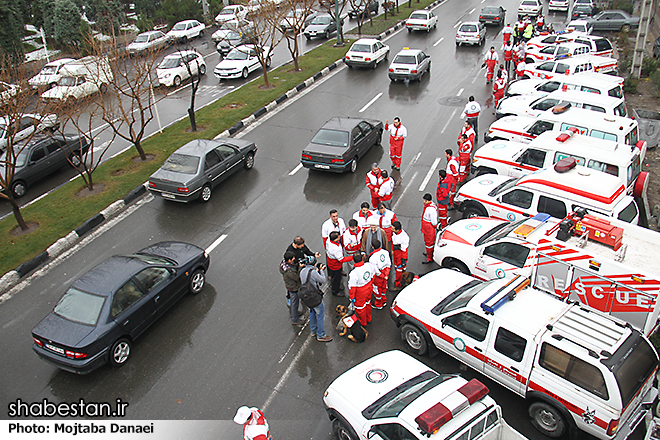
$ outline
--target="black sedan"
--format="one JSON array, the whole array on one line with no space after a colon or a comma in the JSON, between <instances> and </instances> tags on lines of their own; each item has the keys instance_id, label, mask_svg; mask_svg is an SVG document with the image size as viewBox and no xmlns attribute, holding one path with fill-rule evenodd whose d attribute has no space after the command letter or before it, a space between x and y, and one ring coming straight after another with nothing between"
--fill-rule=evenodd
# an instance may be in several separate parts
<instances>
[{"instance_id":1,"label":"black sedan","mask_svg":"<svg viewBox=\"0 0 660 440\"><path fill-rule=\"evenodd\" d=\"M336 33L337 27L335 19L330 14L318 14L304 30L304 34L307 40L317 37L329 39L333 33Z\"/></svg>"},{"instance_id":2,"label":"black sedan","mask_svg":"<svg viewBox=\"0 0 660 440\"><path fill-rule=\"evenodd\" d=\"M302 153L301 163L306 168L343 173L347 171L356 172L358 161L374 145L380 145L383 131L383 125L381 121L365 119L342 117L336 117L331 119L318 131Z\"/></svg>"},{"instance_id":3,"label":"black sedan","mask_svg":"<svg viewBox=\"0 0 660 440\"><path fill-rule=\"evenodd\" d=\"M133 341L161 316L187 292L198 294L205 284L205 274L209 266L209 257L204 250L194 245L180 242L161 242L148 247L132 255L114 256L99 264L74 282L52 310L32 331L33 349L39 357L63 370L79 374L86 374L107 363L117 367L124 365L129 358Z\"/></svg>"},{"instance_id":4,"label":"black sedan","mask_svg":"<svg viewBox=\"0 0 660 440\"><path fill-rule=\"evenodd\" d=\"M506 14L506 10L501 6L485 6L481 11L479 17L479 22L481 23L488 24L503 25L505 21Z\"/></svg>"},{"instance_id":5,"label":"black sedan","mask_svg":"<svg viewBox=\"0 0 660 440\"><path fill-rule=\"evenodd\" d=\"M253 167L257 146L252 142L240 139L227 138L221 141L200 139L194 140L180 148L168 158L166 162L149 178L148 188L153 194L172 201L187 202L198 199L206 203L210 200L213 188L242 167L248 170Z\"/></svg>"},{"instance_id":6,"label":"black sedan","mask_svg":"<svg viewBox=\"0 0 660 440\"><path fill-rule=\"evenodd\" d=\"M632 16L626 12L621 10L606 10L599 13L587 21L594 31L602 30L607 31L623 31L627 32L639 26L640 17Z\"/></svg>"}]
</instances>

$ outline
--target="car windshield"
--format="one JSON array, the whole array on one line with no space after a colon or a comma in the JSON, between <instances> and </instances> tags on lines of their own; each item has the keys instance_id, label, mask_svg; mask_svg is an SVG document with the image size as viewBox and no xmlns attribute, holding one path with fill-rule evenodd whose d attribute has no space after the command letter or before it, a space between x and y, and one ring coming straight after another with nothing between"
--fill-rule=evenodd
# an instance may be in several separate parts
<instances>
[{"instance_id":1,"label":"car windshield","mask_svg":"<svg viewBox=\"0 0 660 440\"><path fill-rule=\"evenodd\" d=\"M71 321L87 325L96 325L100 312L105 300L105 297L81 291L71 287L54 308L54 313L58 316Z\"/></svg>"},{"instance_id":2,"label":"car windshield","mask_svg":"<svg viewBox=\"0 0 660 440\"><path fill-rule=\"evenodd\" d=\"M240 35L238 32L234 31L231 31L227 33L224 38L230 40L235 40L240 39Z\"/></svg>"},{"instance_id":3,"label":"car windshield","mask_svg":"<svg viewBox=\"0 0 660 440\"><path fill-rule=\"evenodd\" d=\"M489 7L485 7L482 11L482 13L487 14L499 14L499 10L497 8Z\"/></svg>"},{"instance_id":4,"label":"car windshield","mask_svg":"<svg viewBox=\"0 0 660 440\"><path fill-rule=\"evenodd\" d=\"M479 280L472 280L451 293L430 311L435 315L439 315L445 311L449 312L450 311L463 306L478 292L483 288L484 283ZM482 286L477 291L472 288L476 286Z\"/></svg>"},{"instance_id":5,"label":"car windshield","mask_svg":"<svg viewBox=\"0 0 660 440\"><path fill-rule=\"evenodd\" d=\"M324 129L319 130L311 141L312 143L331 146L345 147L348 146L348 137L349 133L345 131L334 130Z\"/></svg>"},{"instance_id":6,"label":"car windshield","mask_svg":"<svg viewBox=\"0 0 660 440\"><path fill-rule=\"evenodd\" d=\"M186 23L178 23L171 29L176 31L185 30L186 28Z\"/></svg>"},{"instance_id":7,"label":"car windshield","mask_svg":"<svg viewBox=\"0 0 660 440\"><path fill-rule=\"evenodd\" d=\"M417 64L416 57L413 55L397 55L394 60L393 63L398 64L406 64L415 65Z\"/></svg>"},{"instance_id":8,"label":"car windshield","mask_svg":"<svg viewBox=\"0 0 660 440\"><path fill-rule=\"evenodd\" d=\"M459 29L460 32L464 32L471 33L477 32L477 26L472 24L463 24Z\"/></svg>"},{"instance_id":9,"label":"car windshield","mask_svg":"<svg viewBox=\"0 0 660 440\"><path fill-rule=\"evenodd\" d=\"M235 14L235 10L226 8L222 10L219 15L233 15Z\"/></svg>"},{"instance_id":10,"label":"car windshield","mask_svg":"<svg viewBox=\"0 0 660 440\"><path fill-rule=\"evenodd\" d=\"M426 14L422 13L413 13L410 17L410 19L413 19L426 20L427 18Z\"/></svg>"},{"instance_id":11,"label":"car windshield","mask_svg":"<svg viewBox=\"0 0 660 440\"><path fill-rule=\"evenodd\" d=\"M476 241L474 246L477 247L489 242L498 240L506 236L512 231L528 219L524 218L520 220L515 222L505 222L498 225L494 227L483 235Z\"/></svg>"},{"instance_id":12,"label":"car windshield","mask_svg":"<svg viewBox=\"0 0 660 440\"><path fill-rule=\"evenodd\" d=\"M397 417L407 406L429 390L437 386L446 380L452 377L451 375L438 375L430 370L401 385L385 395L386 399L378 399L378 407L373 410L373 415L369 418L374 419L382 418ZM367 411L369 408L362 413Z\"/></svg>"},{"instance_id":13,"label":"car windshield","mask_svg":"<svg viewBox=\"0 0 660 440\"><path fill-rule=\"evenodd\" d=\"M537 6L537 5L536 1L531 1L532 0L528 1L523 1L522 4L524 6Z\"/></svg>"},{"instance_id":14,"label":"car windshield","mask_svg":"<svg viewBox=\"0 0 660 440\"><path fill-rule=\"evenodd\" d=\"M134 42L137 43L144 43L148 42L149 36L148 34L141 34L137 36Z\"/></svg>"},{"instance_id":15,"label":"car windshield","mask_svg":"<svg viewBox=\"0 0 660 440\"><path fill-rule=\"evenodd\" d=\"M521 177L509 179L496 187L487 194L492 197L497 195L502 192L507 190L512 187L516 185L520 179L525 176L521 176Z\"/></svg>"},{"instance_id":16,"label":"car windshield","mask_svg":"<svg viewBox=\"0 0 660 440\"><path fill-rule=\"evenodd\" d=\"M59 79L58 84L60 86L74 86L76 82L76 81L75 77L69 76L64 76Z\"/></svg>"},{"instance_id":17,"label":"car windshield","mask_svg":"<svg viewBox=\"0 0 660 440\"><path fill-rule=\"evenodd\" d=\"M130 257L139 259L139 260L143 261L148 264L159 265L166 265L171 266L176 264L176 262L168 258L146 253L142 254L139 253L137 254L130 255Z\"/></svg>"},{"instance_id":18,"label":"car windshield","mask_svg":"<svg viewBox=\"0 0 660 440\"><path fill-rule=\"evenodd\" d=\"M248 58L248 52L247 52L243 50L234 49L227 55L225 59L228 60L247 60Z\"/></svg>"},{"instance_id":19,"label":"car windshield","mask_svg":"<svg viewBox=\"0 0 660 440\"><path fill-rule=\"evenodd\" d=\"M371 45L367 44L357 44L357 43L352 46L350 50L351 52L355 52L370 53L371 51Z\"/></svg>"},{"instance_id":20,"label":"car windshield","mask_svg":"<svg viewBox=\"0 0 660 440\"><path fill-rule=\"evenodd\" d=\"M323 25L328 24L331 22L331 18L326 16L321 16L323 17L317 17L312 20L311 24L314 25Z\"/></svg>"},{"instance_id":21,"label":"car windshield","mask_svg":"<svg viewBox=\"0 0 660 440\"><path fill-rule=\"evenodd\" d=\"M57 73L57 66L48 66L48 65L43 67L40 73L44 75L51 75Z\"/></svg>"},{"instance_id":22,"label":"car windshield","mask_svg":"<svg viewBox=\"0 0 660 440\"><path fill-rule=\"evenodd\" d=\"M173 153L161 167L162 170L175 172L185 174L196 174L200 160L200 158L196 156L187 155L175 153Z\"/></svg>"},{"instance_id":23,"label":"car windshield","mask_svg":"<svg viewBox=\"0 0 660 440\"><path fill-rule=\"evenodd\" d=\"M167 69L179 67L181 64L181 60L180 56L176 56L174 57L168 57L164 58L160 65L157 67L160 69Z\"/></svg>"},{"instance_id":24,"label":"car windshield","mask_svg":"<svg viewBox=\"0 0 660 440\"><path fill-rule=\"evenodd\" d=\"M28 155L29 153L29 148L23 148L21 151L16 154L15 165L16 168L22 167L26 164ZM5 159L4 158L4 152L0 158L0 162ZM16 145L14 151L16 152Z\"/></svg>"}]
</instances>

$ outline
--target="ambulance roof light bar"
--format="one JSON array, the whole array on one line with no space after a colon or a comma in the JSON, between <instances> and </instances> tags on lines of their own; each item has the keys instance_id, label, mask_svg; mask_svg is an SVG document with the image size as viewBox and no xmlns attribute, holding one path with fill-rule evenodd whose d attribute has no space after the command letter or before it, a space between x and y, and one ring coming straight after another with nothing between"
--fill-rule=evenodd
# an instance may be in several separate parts
<instances>
[{"instance_id":1,"label":"ambulance roof light bar","mask_svg":"<svg viewBox=\"0 0 660 440\"><path fill-rule=\"evenodd\" d=\"M569 128L557 136L556 140L560 142L565 142L569 139L574 135L578 133L578 129L575 127L569 127Z\"/></svg>"},{"instance_id":2,"label":"ambulance roof light bar","mask_svg":"<svg viewBox=\"0 0 660 440\"><path fill-rule=\"evenodd\" d=\"M510 300L513 300L515 297L521 290L530 285L530 280L522 275L518 275L500 288L487 299L481 303L481 308L488 314L494 314L494 312L504 304Z\"/></svg>"},{"instance_id":3,"label":"ambulance roof light bar","mask_svg":"<svg viewBox=\"0 0 660 440\"><path fill-rule=\"evenodd\" d=\"M516 236L520 238L524 238L528 237L531 233L545 223L551 216L546 213L538 213L533 217L529 219L515 229L513 232Z\"/></svg>"}]
</instances>

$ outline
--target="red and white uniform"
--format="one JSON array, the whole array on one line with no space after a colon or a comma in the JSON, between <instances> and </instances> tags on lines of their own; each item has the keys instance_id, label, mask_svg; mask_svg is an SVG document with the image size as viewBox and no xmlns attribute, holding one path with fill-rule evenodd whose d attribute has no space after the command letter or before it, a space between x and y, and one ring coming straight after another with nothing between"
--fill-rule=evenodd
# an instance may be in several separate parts
<instances>
[{"instance_id":1,"label":"red and white uniform","mask_svg":"<svg viewBox=\"0 0 660 440\"><path fill-rule=\"evenodd\" d=\"M505 96L504 95L506 84L506 80L502 77L500 77L495 80L493 87L494 105L496 109L501 99Z\"/></svg>"},{"instance_id":2,"label":"red and white uniform","mask_svg":"<svg viewBox=\"0 0 660 440\"><path fill-rule=\"evenodd\" d=\"M436 196L438 204L437 206L438 210L438 219L440 224L443 228L447 226L448 212L448 208L450 201L450 187L451 185L447 176L445 179L439 182L436 192Z\"/></svg>"},{"instance_id":3,"label":"red and white uniform","mask_svg":"<svg viewBox=\"0 0 660 440\"><path fill-rule=\"evenodd\" d=\"M481 110L480 104L476 101L469 101L466 105L464 109L464 114L467 119L476 118L478 118L479 115Z\"/></svg>"},{"instance_id":4,"label":"red and white uniform","mask_svg":"<svg viewBox=\"0 0 660 440\"><path fill-rule=\"evenodd\" d=\"M252 414L249 420L243 426L243 440L270 440L269 426L263 413L258 408L250 408Z\"/></svg>"},{"instance_id":5,"label":"red and white uniform","mask_svg":"<svg viewBox=\"0 0 660 440\"><path fill-rule=\"evenodd\" d=\"M378 191L378 196L381 202L387 202L391 201L395 184L394 179L389 177L383 181Z\"/></svg>"},{"instance_id":6,"label":"red and white uniform","mask_svg":"<svg viewBox=\"0 0 660 440\"><path fill-rule=\"evenodd\" d=\"M323 246L325 247L329 236L331 232L335 231L339 232L340 236L343 234L346 229L345 223L342 218L338 218L337 224L333 223L332 219L328 219L323 223L322 228L322 234Z\"/></svg>"},{"instance_id":7,"label":"red and white uniform","mask_svg":"<svg viewBox=\"0 0 660 440\"><path fill-rule=\"evenodd\" d=\"M393 263L396 271L395 284L396 287L401 287L402 274L403 274L407 267L409 240L410 241L408 234L402 229L397 233L393 233L392 237L393 253Z\"/></svg>"},{"instance_id":8,"label":"red and white uniform","mask_svg":"<svg viewBox=\"0 0 660 440\"><path fill-rule=\"evenodd\" d=\"M400 168L401 165L402 153L404 141L407 136L407 131L406 127L401 124L397 127L393 125L386 124L384 129L390 131L390 156L392 163L396 168Z\"/></svg>"},{"instance_id":9,"label":"red and white uniform","mask_svg":"<svg viewBox=\"0 0 660 440\"><path fill-rule=\"evenodd\" d=\"M349 291L349 299L355 300L355 310L361 325L366 326L371 320L371 297L373 293L373 279L377 272L377 268L370 263L363 261L355 264L354 269L350 272L348 281Z\"/></svg>"},{"instance_id":10,"label":"red and white uniform","mask_svg":"<svg viewBox=\"0 0 660 440\"><path fill-rule=\"evenodd\" d=\"M512 33L513 33L513 29L511 26L507 25L502 29L503 42L505 46L507 42L511 41Z\"/></svg>"},{"instance_id":11,"label":"red and white uniform","mask_svg":"<svg viewBox=\"0 0 660 440\"><path fill-rule=\"evenodd\" d=\"M473 147L472 143L469 138L464 141L458 141L459 159L459 173L458 182L461 183L465 181L469 173L470 169L471 156Z\"/></svg>"},{"instance_id":12,"label":"red and white uniform","mask_svg":"<svg viewBox=\"0 0 660 440\"><path fill-rule=\"evenodd\" d=\"M525 44L521 43L520 42L515 49L515 58L517 59L516 64L516 66L520 63L524 61L526 55Z\"/></svg>"},{"instance_id":13,"label":"red and white uniform","mask_svg":"<svg viewBox=\"0 0 660 440\"><path fill-rule=\"evenodd\" d=\"M492 81L496 66L499 64L499 57L496 51L491 51L489 50L485 57L485 62L487 70L486 77L487 83Z\"/></svg>"},{"instance_id":14,"label":"red and white uniform","mask_svg":"<svg viewBox=\"0 0 660 440\"><path fill-rule=\"evenodd\" d=\"M526 64L524 61L520 61L517 66L516 71L516 75L519 79L523 77L526 69Z\"/></svg>"},{"instance_id":15,"label":"red and white uniform","mask_svg":"<svg viewBox=\"0 0 660 440\"><path fill-rule=\"evenodd\" d=\"M380 170L376 175L370 170L366 175L365 185L369 188L371 196L371 202L373 207L376 208L380 200L378 193L380 186L383 182L383 180L380 174Z\"/></svg>"},{"instance_id":16,"label":"red and white uniform","mask_svg":"<svg viewBox=\"0 0 660 440\"><path fill-rule=\"evenodd\" d=\"M341 242L335 242L328 240L326 245L326 249L327 265L328 269L336 271L341 270L343 263L347 262L352 260L352 256L344 256L344 252L342 247Z\"/></svg>"},{"instance_id":17,"label":"red and white uniform","mask_svg":"<svg viewBox=\"0 0 660 440\"><path fill-rule=\"evenodd\" d=\"M438 223L438 219L437 206L431 201L425 203L422 215L421 222L421 231L424 238L427 261L433 261L433 254L435 238L435 234Z\"/></svg>"},{"instance_id":18,"label":"red and white uniform","mask_svg":"<svg viewBox=\"0 0 660 440\"><path fill-rule=\"evenodd\" d=\"M359 227L361 231L363 231L369 228L368 224L367 223L368 219L373 215L374 215L374 211L370 210L365 214L367 215L363 214L362 210L360 210L355 213L354 213L353 217L358 223L358 227Z\"/></svg>"},{"instance_id":19,"label":"red and white uniform","mask_svg":"<svg viewBox=\"0 0 660 440\"><path fill-rule=\"evenodd\" d=\"M374 214L379 221L380 228L384 230L387 237L389 243L392 237L392 222L397 221L396 214L392 211L386 208L382 215L378 209Z\"/></svg>"},{"instance_id":20,"label":"red and white uniform","mask_svg":"<svg viewBox=\"0 0 660 440\"><path fill-rule=\"evenodd\" d=\"M360 250L362 237L362 230L358 227L357 231L354 233L348 228L344 233L342 237L342 242L345 250L347 254L352 255L356 253Z\"/></svg>"},{"instance_id":21,"label":"red and white uniform","mask_svg":"<svg viewBox=\"0 0 660 440\"><path fill-rule=\"evenodd\" d=\"M543 16L539 14L536 21L536 27L538 31L541 31L543 29L544 25L544 18Z\"/></svg>"},{"instance_id":22,"label":"red and white uniform","mask_svg":"<svg viewBox=\"0 0 660 440\"><path fill-rule=\"evenodd\" d=\"M385 305L387 300L386 296L388 279L391 268L391 259L388 251L382 248L381 248L371 253L369 258L369 262L378 269L378 273L373 279L374 307L381 310Z\"/></svg>"},{"instance_id":23,"label":"red and white uniform","mask_svg":"<svg viewBox=\"0 0 660 440\"><path fill-rule=\"evenodd\" d=\"M476 135L475 131L472 126L466 129L465 126L463 126L460 133L459 134L459 140L461 135L465 134L471 142L474 147L474 143L476 136Z\"/></svg>"},{"instance_id":24,"label":"red and white uniform","mask_svg":"<svg viewBox=\"0 0 660 440\"><path fill-rule=\"evenodd\" d=\"M455 195L457 190L457 185L459 177L459 163L456 157L454 155L448 160L446 170L448 182L450 183L450 205L453 205Z\"/></svg>"}]
</instances>

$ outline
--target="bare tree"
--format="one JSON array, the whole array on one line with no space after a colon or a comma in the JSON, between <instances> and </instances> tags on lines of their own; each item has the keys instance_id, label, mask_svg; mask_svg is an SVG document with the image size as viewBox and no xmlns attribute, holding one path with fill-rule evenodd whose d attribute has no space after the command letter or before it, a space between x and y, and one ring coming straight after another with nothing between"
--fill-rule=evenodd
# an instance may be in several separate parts
<instances>
[{"instance_id":1,"label":"bare tree","mask_svg":"<svg viewBox=\"0 0 660 440\"><path fill-rule=\"evenodd\" d=\"M201 78L206 72L206 67L201 56L196 53L193 48L189 46L189 49L185 51L180 51L181 56L191 81L191 99L190 106L188 110L189 118L191 125L191 129L194 133L197 129L195 115L195 98L201 82Z\"/></svg>"},{"instance_id":2,"label":"bare tree","mask_svg":"<svg viewBox=\"0 0 660 440\"><path fill-rule=\"evenodd\" d=\"M337 40L336 45L340 46L344 44L343 27L343 23L345 15L344 9L349 2L342 0L319 0L319 3L322 10L332 16L335 21L338 25Z\"/></svg>"},{"instance_id":3,"label":"bare tree","mask_svg":"<svg viewBox=\"0 0 660 440\"><path fill-rule=\"evenodd\" d=\"M271 24L278 27L286 39L288 49L292 57L295 72L300 70L299 63L299 38L302 34L313 12L313 8L317 0L285 0L282 7L289 12L276 22Z\"/></svg>"},{"instance_id":4,"label":"bare tree","mask_svg":"<svg viewBox=\"0 0 660 440\"><path fill-rule=\"evenodd\" d=\"M370 5L373 0L349 0L350 5L352 10L355 11L355 16L357 23L358 35L362 35L362 27L367 18L371 24L372 23Z\"/></svg>"},{"instance_id":5,"label":"bare tree","mask_svg":"<svg viewBox=\"0 0 660 440\"><path fill-rule=\"evenodd\" d=\"M271 63L271 57L274 49L284 38L282 33L278 24L284 15L283 11L271 1L264 3L260 9L254 16L254 33L252 39L252 47L262 67L264 80L264 87L270 88L268 77L268 69Z\"/></svg>"}]
</instances>

